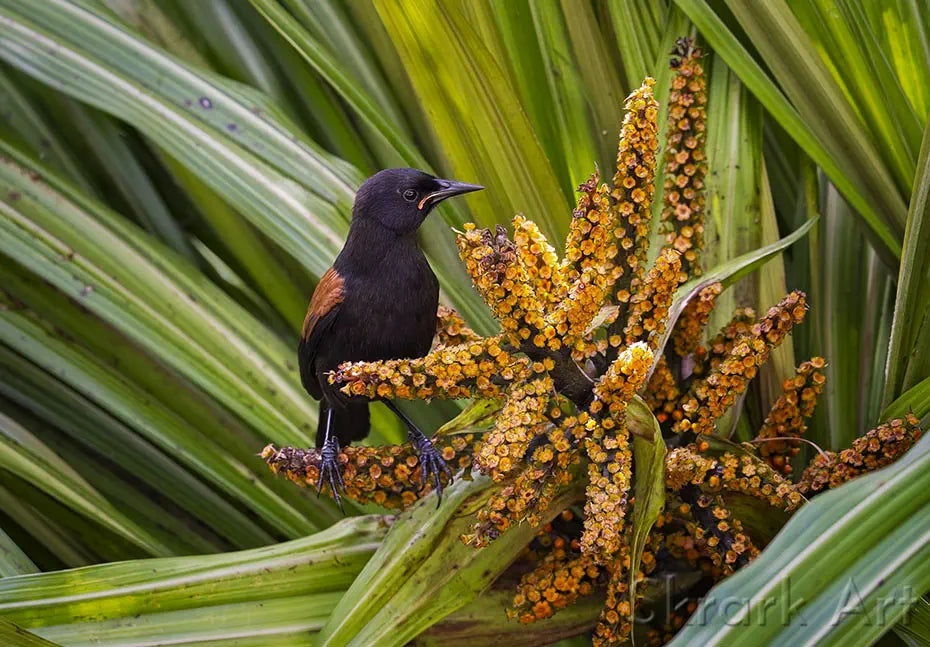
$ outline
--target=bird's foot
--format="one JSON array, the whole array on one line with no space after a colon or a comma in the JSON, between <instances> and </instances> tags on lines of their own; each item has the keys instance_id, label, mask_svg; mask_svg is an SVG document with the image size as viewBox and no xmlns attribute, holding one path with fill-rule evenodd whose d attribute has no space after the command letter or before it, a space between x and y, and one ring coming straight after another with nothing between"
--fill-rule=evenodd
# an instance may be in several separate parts
<instances>
[{"instance_id":1,"label":"bird's foot","mask_svg":"<svg viewBox=\"0 0 930 647\"><path fill-rule=\"evenodd\" d=\"M428 482L428 478L432 475L438 497L437 506L441 503L442 492L443 488L440 476L444 471L449 480L450 485L453 481L453 476L440 451L435 448L432 443L423 433L416 429L411 429L409 433L410 440L417 451L421 469L421 481L424 487Z\"/></svg>"},{"instance_id":2,"label":"bird's foot","mask_svg":"<svg viewBox=\"0 0 930 647\"><path fill-rule=\"evenodd\" d=\"M318 497L321 492L324 483L329 486L334 498L342 511L344 513L340 492L345 490L345 486L337 459L340 450L338 439L333 435L327 438L322 448L320 458L320 471L318 485Z\"/></svg>"}]
</instances>

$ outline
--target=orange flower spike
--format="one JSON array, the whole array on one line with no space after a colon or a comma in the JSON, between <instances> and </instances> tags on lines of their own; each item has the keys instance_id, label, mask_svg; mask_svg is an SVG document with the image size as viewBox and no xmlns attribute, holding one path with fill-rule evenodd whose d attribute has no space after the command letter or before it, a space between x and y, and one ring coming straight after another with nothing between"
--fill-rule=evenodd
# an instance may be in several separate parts
<instances>
[{"instance_id":1,"label":"orange flower spike","mask_svg":"<svg viewBox=\"0 0 930 647\"><path fill-rule=\"evenodd\" d=\"M551 307L559 302L564 295L565 289L565 281L556 252L534 222L519 214L513 218L514 242L520 262L524 268L537 298Z\"/></svg>"},{"instance_id":2,"label":"orange flower spike","mask_svg":"<svg viewBox=\"0 0 930 647\"><path fill-rule=\"evenodd\" d=\"M590 558L559 547L554 550L541 561L534 570L522 576L514 597L511 609L506 610L509 617L519 619L521 623L528 624L549 617L555 612L572 604L580 597L589 595L595 591L601 570ZM546 601L547 605L538 605L542 601Z\"/></svg>"},{"instance_id":3,"label":"orange flower spike","mask_svg":"<svg viewBox=\"0 0 930 647\"><path fill-rule=\"evenodd\" d=\"M513 525L519 525L535 512L538 496L545 486L547 470L533 467L524 467L514 480L490 498L487 506L478 511L472 533L461 537L462 541L477 548L486 547ZM533 452L551 452L551 448L544 445Z\"/></svg>"},{"instance_id":4,"label":"orange flower spike","mask_svg":"<svg viewBox=\"0 0 930 647\"><path fill-rule=\"evenodd\" d=\"M487 229L477 230L472 224L465 225L465 232L456 237L461 257L476 289L499 322L509 342L519 348L525 341L540 349L560 350L561 343L555 327L545 320L545 300L538 297L534 289L533 283L521 259L516 245L509 239L505 228L498 225L494 233Z\"/></svg>"},{"instance_id":5,"label":"orange flower spike","mask_svg":"<svg viewBox=\"0 0 930 647\"><path fill-rule=\"evenodd\" d=\"M623 275L618 282L617 301L621 304L627 302L631 294L635 293L645 273L646 257L648 249L658 142L658 105L653 95L654 80L648 77L641 87L630 95L625 103L626 113L619 141L616 172L611 193L616 228L615 233L620 256L617 263Z\"/></svg>"},{"instance_id":6,"label":"orange flower spike","mask_svg":"<svg viewBox=\"0 0 930 647\"><path fill-rule=\"evenodd\" d=\"M696 351L700 345L701 339L715 305L716 297L722 292L722 283L716 282L703 288L688 303L678 319L672 333L671 340L676 354L680 357L684 357Z\"/></svg>"},{"instance_id":7,"label":"orange flower spike","mask_svg":"<svg viewBox=\"0 0 930 647\"><path fill-rule=\"evenodd\" d=\"M586 491L584 530L581 540L581 551L591 556L598 564L608 564L614 559L621 545L631 483L632 457L629 446L628 433L625 426L613 429L616 436L601 437L600 442L593 440L585 441L590 461L588 468L589 481Z\"/></svg>"},{"instance_id":8,"label":"orange flower spike","mask_svg":"<svg viewBox=\"0 0 930 647\"><path fill-rule=\"evenodd\" d=\"M705 147L706 139L706 98L704 73L700 60L703 52L694 45L694 39L682 38L677 41L673 51L672 66L674 71L668 102L668 121L664 168L664 203L661 218L662 222L660 232L666 235L666 245L682 254L682 270L685 279L702 274L700 253L703 248L705 197L705 178L707 171Z\"/></svg>"},{"instance_id":9,"label":"orange flower spike","mask_svg":"<svg viewBox=\"0 0 930 647\"><path fill-rule=\"evenodd\" d=\"M912 413L902 418L894 419L879 426L853 441L852 447L838 452L827 452L823 455L816 456L802 474L798 487L799 491L805 494L814 494L822 490L835 488L856 477L888 465L895 461L913 446L921 437L920 421Z\"/></svg>"},{"instance_id":10,"label":"orange flower spike","mask_svg":"<svg viewBox=\"0 0 930 647\"><path fill-rule=\"evenodd\" d=\"M562 271L567 281L574 282L581 280L587 270L593 270L595 274L609 275L614 266L614 260L617 254L616 242L613 238L614 218L609 199L609 188L604 184L599 184L599 172L595 171L577 190L581 194L571 222L565 245L565 256L561 263Z\"/></svg>"},{"instance_id":11,"label":"orange flower spike","mask_svg":"<svg viewBox=\"0 0 930 647\"><path fill-rule=\"evenodd\" d=\"M605 606L600 616L599 621L592 635L592 647L610 647L626 644L632 631L632 624L630 620L630 595L627 570L617 567L609 580Z\"/></svg>"},{"instance_id":12,"label":"orange flower spike","mask_svg":"<svg viewBox=\"0 0 930 647\"><path fill-rule=\"evenodd\" d=\"M548 423L547 416L550 398L554 391L551 378L547 375L543 375L524 384L514 386L510 391L503 407L496 419L494 428L486 434L477 449L474 461L476 469L491 476L495 480L501 480L515 467L520 465L531 440L537 435L545 433Z\"/></svg>"},{"instance_id":13,"label":"orange flower spike","mask_svg":"<svg viewBox=\"0 0 930 647\"><path fill-rule=\"evenodd\" d=\"M336 458L342 468L345 491L342 496L360 503L373 502L387 508L405 508L432 490L432 482L422 483L418 455L413 445L407 444L378 447L350 446L343 449ZM299 485L317 487L319 480L321 458L319 449L278 448L268 444L260 454L273 472L282 474ZM454 472L470 465L475 438L472 434L451 436L437 436L432 439L434 446L441 451L444 459ZM449 480L443 473L440 477L444 485Z\"/></svg>"},{"instance_id":14,"label":"orange flower spike","mask_svg":"<svg viewBox=\"0 0 930 647\"><path fill-rule=\"evenodd\" d=\"M369 398L432 399L459 399L473 397L498 398L504 395L509 384L524 380L532 373L532 362L502 350L503 336L496 336L449 347L439 347L423 358L350 363L344 364L330 374L329 383L339 385L342 392L349 396L364 396Z\"/></svg>"},{"instance_id":15,"label":"orange flower spike","mask_svg":"<svg viewBox=\"0 0 930 647\"><path fill-rule=\"evenodd\" d=\"M681 393L674 376L668 366L665 356L661 356L647 386L644 395L647 404L660 423L664 423L670 419L674 421L680 419L681 414L677 407Z\"/></svg>"},{"instance_id":16,"label":"orange flower spike","mask_svg":"<svg viewBox=\"0 0 930 647\"><path fill-rule=\"evenodd\" d=\"M635 342L623 350L594 386L595 402L599 402L603 406L615 411L624 409L628 401L636 394L651 366L654 357L652 349L643 342ZM592 410L600 408L596 403Z\"/></svg>"},{"instance_id":17,"label":"orange flower spike","mask_svg":"<svg viewBox=\"0 0 930 647\"><path fill-rule=\"evenodd\" d=\"M711 559L715 566L720 569L723 575L729 575L748 563L758 555L758 549L743 530L741 522L732 515L719 498L701 492L697 486L687 485L678 493L689 506L688 514L695 520L686 526L702 553Z\"/></svg>"},{"instance_id":18,"label":"orange flower spike","mask_svg":"<svg viewBox=\"0 0 930 647\"><path fill-rule=\"evenodd\" d=\"M637 292L631 297L628 308L629 314L624 331L624 344L629 345L639 341L645 341L652 350L656 350L659 339L663 333L668 315L678 284L681 263L679 254L672 249L664 249L660 253L647 278L641 284ZM619 339L612 337L612 342Z\"/></svg>"},{"instance_id":19,"label":"orange flower spike","mask_svg":"<svg viewBox=\"0 0 930 647\"><path fill-rule=\"evenodd\" d=\"M608 186L602 184L598 185L599 174L595 172L587 181L577 188L581 194L575 210L566 243L566 253L561 265L563 274L566 278L566 291L561 296L560 306L551 319L565 335L565 343L571 347L580 350L583 335L611 291L615 281L621 272L615 263L618 251L614 235L615 219L610 203Z\"/></svg>"},{"instance_id":20,"label":"orange flower spike","mask_svg":"<svg viewBox=\"0 0 930 647\"><path fill-rule=\"evenodd\" d=\"M701 484L704 489L711 492L727 491L738 492L761 500L776 508L791 511L801 504L802 498L793 484L767 464L750 455L738 455L726 452L715 461L714 467L706 473L707 478ZM696 447L692 444L688 449L696 452Z\"/></svg>"},{"instance_id":21,"label":"orange flower spike","mask_svg":"<svg viewBox=\"0 0 930 647\"><path fill-rule=\"evenodd\" d=\"M632 630L631 617L632 605L629 587L630 549L628 532L624 537L616 557L606 568L609 576L605 604L592 636L592 646L603 647L627 644ZM662 544L662 535L654 532L649 535L642 556L640 568L636 574L637 588L637 599L642 599L644 590L644 580L656 567L655 553Z\"/></svg>"},{"instance_id":22,"label":"orange flower spike","mask_svg":"<svg viewBox=\"0 0 930 647\"><path fill-rule=\"evenodd\" d=\"M736 309L733 316L726 326L704 346L698 348L693 356L695 361L694 376L704 376L718 366L726 358L737 342L742 336L750 334L751 329L757 318L755 310L749 307Z\"/></svg>"},{"instance_id":23,"label":"orange flower spike","mask_svg":"<svg viewBox=\"0 0 930 647\"><path fill-rule=\"evenodd\" d=\"M804 420L812 415L819 395L823 392L825 384L824 370L826 363L823 358L815 357L797 367L795 377L785 381L783 385L784 394L775 402L756 437L757 441L774 438L799 437L803 435L807 428ZM759 443L759 450L762 457L773 467L786 475L791 473L790 459L799 453L798 442L774 440Z\"/></svg>"},{"instance_id":24,"label":"orange flower spike","mask_svg":"<svg viewBox=\"0 0 930 647\"><path fill-rule=\"evenodd\" d=\"M751 327L749 334L740 337L724 360L704 379L695 381L688 396L682 401L681 408L685 417L674 425L674 431L691 431L696 434L710 433L714 430L716 422L746 388L760 366L767 361L770 351L780 343L796 324L802 320L806 312L806 299L802 292L795 291L786 296L780 303L770 309L766 315Z\"/></svg>"}]
</instances>

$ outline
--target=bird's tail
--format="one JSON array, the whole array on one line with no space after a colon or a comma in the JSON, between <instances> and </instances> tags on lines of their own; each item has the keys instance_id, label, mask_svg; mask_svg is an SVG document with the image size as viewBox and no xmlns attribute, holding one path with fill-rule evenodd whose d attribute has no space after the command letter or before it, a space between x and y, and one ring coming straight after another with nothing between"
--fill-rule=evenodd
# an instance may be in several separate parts
<instances>
[{"instance_id":1,"label":"bird's tail","mask_svg":"<svg viewBox=\"0 0 930 647\"><path fill-rule=\"evenodd\" d=\"M327 423L330 427L329 433L339 439L340 447L347 447L351 442L364 439L368 435L370 427L369 402L355 402L347 403L343 406L331 406L324 397L320 404L319 422L316 438L316 448L321 448L325 440Z\"/></svg>"}]
</instances>

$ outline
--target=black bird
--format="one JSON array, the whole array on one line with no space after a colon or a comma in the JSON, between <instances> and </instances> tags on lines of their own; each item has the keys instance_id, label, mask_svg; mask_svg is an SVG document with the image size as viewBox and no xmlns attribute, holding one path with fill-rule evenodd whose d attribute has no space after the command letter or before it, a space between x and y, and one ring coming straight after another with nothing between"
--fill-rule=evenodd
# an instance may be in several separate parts
<instances>
[{"instance_id":1,"label":"black bird","mask_svg":"<svg viewBox=\"0 0 930 647\"><path fill-rule=\"evenodd\" d=\"M302 384L311 396L322 401L316 442L321 451L320 489L325 479L340 504L339 489L344 486L336 459L341 447L366 437L370 431L369 402L349 398L329 383L327 374L344 362L423 357L428 353L436 330L439 284L416 240L416 231L434 206L449 197L480 190L481 186L445 180L408 167L383 170L367 180L356 193L348 239L331 268L324 274L313 293L303 325L298 354ZM418 449L424 484L432 473L441 497L440 471L451 472L428 438L389 399L384 402L405 423L411 443Z\"/></svg>"}]
</instances>

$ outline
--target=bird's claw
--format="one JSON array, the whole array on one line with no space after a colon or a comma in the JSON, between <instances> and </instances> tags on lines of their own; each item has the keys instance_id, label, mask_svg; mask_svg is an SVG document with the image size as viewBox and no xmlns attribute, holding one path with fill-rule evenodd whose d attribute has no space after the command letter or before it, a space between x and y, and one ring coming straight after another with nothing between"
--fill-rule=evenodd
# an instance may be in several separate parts
<instances>
[{"instance_id":1,"label":"bird's claw","mask_svg":"<svg viewBox=\"0 0 930 647\"><path fill-rule=\"evenodd\" d=\"M435 448L430 440L424 436L422 436L416 439L415 443L419 457L421 469L421 483L425 487L431 474L432 474L438 499L437 508L441 502L442 492L443 488L440 476L443 471L449 479L449 485L454 481L453 476L451 471L442 456L440 451Z\"/></svg>"},{"instance_id":2,"label":"bird's claw","mask_svg":"<svg viewBox=\"0 0 930 647\"><path fill-rule=\"evenodd\" d=\"M339 492L345 490L345 486L340 468L337 459L340 450L338 439L334 436L330 436L325 442L321 452L320 472L318 484L318 496L320 495L324 483L329 486L335 500L344 514L344 510Z\"/></svg>"}]
</instances>

